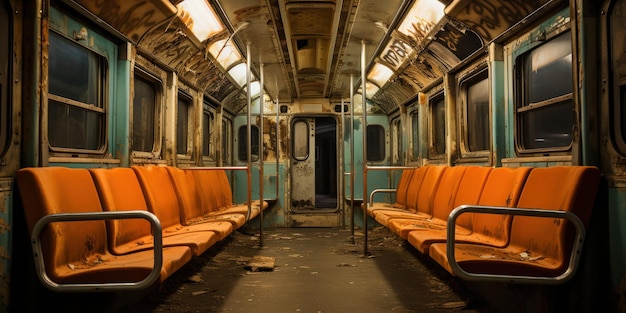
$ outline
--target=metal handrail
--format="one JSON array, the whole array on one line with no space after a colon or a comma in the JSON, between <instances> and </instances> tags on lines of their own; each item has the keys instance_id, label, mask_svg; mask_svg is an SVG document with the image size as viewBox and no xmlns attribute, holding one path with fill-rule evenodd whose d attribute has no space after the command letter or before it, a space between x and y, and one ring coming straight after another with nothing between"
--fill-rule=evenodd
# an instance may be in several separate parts
<instances>
[{"instance_id":1,"label":"metal handrail","mask_svg":"<svg viewBox=\"0 0 626 313\"><path fill-rule=\"evenodd\" d=\"M65 292L106 291L114 291L137 290L144 289L151 286L159 280L163 261L162 227L157 217L153 214L147 211L132 210L134 211L114 211L71 213L60 213L47 215L41 218L33 227L31 238L36 274L44 286L52 290ZM48 275L45 269L45 261L43 255L41 242L39 238L46 225L52 222L62 222L96 220L125 219L131 219L134 218L141 218L150 221L152 231L154 238L154 265L152 270L148 276L142 280L137 282L101 283L76 283L64 284L53 281Z\"/></svg>"},{"instance_id":2,"label":"metal handrail","mask_svg":"<svg viewBox=\"0 0 626 313\"><path fill-rule=\"evenodd\" d=\"M452 269L457 276L463 279L471 281L485 281L515 283L525 283L548 284L553 285L563 283L572 278L578 267L585 234L585 228L583 223L575 214L565 211L548 210L517 208L490 206L468 205L463 205L452 210L448 218L447 231L447 244L446 251L449 264ZM551 277L520 275L488 274L470 273L461 268L457 262L455 256L455 227L456 219L463 213L469 212L491 214L505 214L540 217L565 219L571 222L575 226L576 234L571 253L568 267L563 273L558 276Z\"/></svg>"},{"instance_id":3,"label":"metal handrail","mask_svg":"<svg viewBox=\"0 0 626 313\"><path fill-rule=\"evenodd\" d=\"M375 189L370 193L369 202L370 207L373 203L374 197L376 193L393 193L397 191L397 189L389 189L379 188L381 189Z\"/></svg>"}]
</instances>

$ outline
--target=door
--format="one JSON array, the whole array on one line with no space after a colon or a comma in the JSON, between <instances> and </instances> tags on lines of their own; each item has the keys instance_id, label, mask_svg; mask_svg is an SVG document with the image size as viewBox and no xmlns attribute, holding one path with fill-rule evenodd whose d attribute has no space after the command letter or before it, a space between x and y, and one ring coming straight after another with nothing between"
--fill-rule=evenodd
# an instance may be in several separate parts
<instances>
[{"instance_id":1,"label":"door","mask_svg":"<svg viewBox=\"0 0 626 313\"><path fill-rule=\"evenodd\" d=\"M341 219L338 203L338 189L337 122L334 117L299 117L292 120L291 183L290 213L292 226L309 226L313 227L334 226L339 226Z\"/></svg>"}]
</instances>

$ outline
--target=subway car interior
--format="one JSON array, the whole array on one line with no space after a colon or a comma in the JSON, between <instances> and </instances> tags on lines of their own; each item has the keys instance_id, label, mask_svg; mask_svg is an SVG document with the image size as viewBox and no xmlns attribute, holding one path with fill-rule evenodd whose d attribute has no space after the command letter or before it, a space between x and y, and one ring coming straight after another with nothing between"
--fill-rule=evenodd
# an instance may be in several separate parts
<instances>
[{"instance_id":1,"label":"subway car interior","mask_svg":"<svg viewBox=\"0 0 626 313\"><path fill-rule=\"evenodd\" d=\"M249 312L626 312L626 0L2 0L0 7L0 312Z\"/></svg>"}]
</instances>

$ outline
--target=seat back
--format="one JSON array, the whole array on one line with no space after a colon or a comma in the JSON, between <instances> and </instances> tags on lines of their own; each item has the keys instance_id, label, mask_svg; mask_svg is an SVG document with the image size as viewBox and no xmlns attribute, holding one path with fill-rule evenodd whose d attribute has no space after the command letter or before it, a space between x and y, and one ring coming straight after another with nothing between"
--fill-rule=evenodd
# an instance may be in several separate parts
<instances>
[{"instance_id":1,"label":"seat back","mask_svg":"<svg viewBox=\"0 0 626 313\"><path fill-rule=\"evenodd\" d=\"M430 167L431 166L423 166L415 169L407 187L406 206L407 210L414 213L417 212L417 202L419 194L419 190L423 180Z\"/></svg>"},{"instance_id":2,"label":"seat back","mask_svg":"<svg viewBox=\"0 0 626 313\"><path fill-rule=\"evenodd\" d=\"M596 167L584 166L557 166L545 168L535 168L531 170L525 183L516 207L523 208L568 211L577 215L586 227L589 220L594 203L600 180L600 172ZM563 267L567 266L575 233L572 225L564 220L549 218L514 216L511 228L511 236L510 245L529 247L534 254L553 258Z\"/></svg>"},{"instance_id":3,"label":"seat back","mask_svg":"<svg viewBox=\"0 0 626 313\"><path fill-rule=\"evenodd\" d=\"M514 207L517 205L523 187L531 168L525 167L516 168L498 167L492 169L489 174L483 187L484 191L481 195L478 201L478 205L491 206ZM493 244L499 246L505 245L509 239L511 222L512 216L503 214L479 214L465 214L472 217L472 226L473 232L487 236L493 239Z\"/></svg>"},{"instance_id":4,"label":"seat back","mask_svg":"<svg viewBox=\"0 0 626 313\"><path fill-rule=\"evenodd\" d=\"M17 174L17 181L28 229L31 233L37 221L46 215L62 213L102 212L99 196L90 173L87 169L76 169L60 167L42 167L38 168L24 168L19 170ZM101 256L108 254L106 226L104 221L82 221L80 222L52 222L44 229L40 238L47 272L52 279L62 281L63 272L67 272L68 266L87 266Z\"/></svg>"},{"instance_id":5,"label":"seat back","mask_svg":"<svg viewBox=\"0 0 626 313\"><path fill-rule=\"evenodd\" d=\"M194 178L196 192L199 194L201 202L207 213L216 212L220 207L220 203L225 202L224 198L221 194L220 182L218 177L218 173L215 173L216 170L184 170L190 173Z\"/></svg>"},{"instance_id":6,"label":"seat back","mask_svg":"<svg viewBox=\"0 0 626 313\"><path fill-rule=\"evenodd\" d=\"M411 179L415 169L403 169L401 176L396 189L396 207L407 208L407 192L410 185Z\"/></svg>"},{"instance_id":7,"label":"seat back","mask_svg":"<svg viewBox=\"0 0 626 313\"><path fill-rule=\"evenodd\" d=\"M149 211L143 194L143 192L135 173L131 168L120 168L107 169L101 168L89 170L97 187L103 209L106 211L121 211L136 210ZM151 235L151 230L150 223L144 219L115 219L106 221L108 232L109 247L112 253L116 254L120 254L142 249L148 249L153 248L152 242L146 242L140 247L136 245L136 241ZM129 250L129 245L135 246Z\"/></svg>"},{"instance_id":8,"label":"seat back","mask_svg":"<svg viewBox=\"0 0 626 313\"><path fill-rule=\"evenodd\" d=\"M212 170L208 171L211 177L215 177L214 181L218 183L212 185L217 186L216 190L218 190L217 205L218 209L223 208L229 207L234 205L233 199L233 195L231 187L230 182L227 175L225 170Z\"/></svg>"},{"instance_id":9,"label":"seat back","mask_svg":"<svg viewBox=\"0 0 626 313\"><path fill-rule=\"evenodd\" d=\"M434 198L436 192L440 181L443 174L448 168L447 166L430 166L429 170L426 172L421 184L420 185L416 205L416 212L429 215L432 215L432 210Z\"/></svg>"},{"instance_id":10,"label":"seat back","mask_svg":"<svg viewBox=\"0 0 626 313\"><path fill-rule=\"evenodd\" d=\"M467 167L463 166L454 166L446 169L442 175L434 196L432 207L432 217L441 220L446 221L450 212L453 208L454 200L460 183L466 172Z\"/></svg>"},{"instance_id":11,"label":"seat back","mask_svg":"<svg viewBox=\"0 0 626 313\"><path fill-rule=\"evenodd\" d=\"M142 189L149 211L156 215L160 221L163 229L174 226L181 225L179 200L176 193L172 182L165 166L132 166L131 168L135 171Z\"/></svg>"},{"instance_id":12,"label":"seat back","mask_svg":"<svg viewBox=\"0 0 626 313\"><path fill-rule=\"evenodd\" d=\"M486 182L489 175L492 169L491 167L470 166L466 169L465 173L461 179L451 207L453 209L461 205L467 205L478 204ZM463 214L458 217L456 223L457 225L468 229L472 229L472 213Z\"/></svg>"},{"instance_id":13,"label":"seat back","mask_svg":"<svg viewBox=\"0 0 626 313\"><path fill-rule=\"evenodd\" d=\"M174 167L169 167L168 165L167 170L173 184L176 194L179 200L179 204L181 211L180 217L182 225L190 225L202 219L210 211L204 203L200 194L202 191L198 189L198 186L193 171L187 171Z\"/></svg>"}]
</instances>

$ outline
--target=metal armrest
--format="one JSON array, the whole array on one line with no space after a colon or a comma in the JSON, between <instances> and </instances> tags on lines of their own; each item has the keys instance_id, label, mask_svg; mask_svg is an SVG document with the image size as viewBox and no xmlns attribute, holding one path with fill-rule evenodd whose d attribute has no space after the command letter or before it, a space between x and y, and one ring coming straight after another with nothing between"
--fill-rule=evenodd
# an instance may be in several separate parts
<instances>
[{"instance_id":1,"label":"metal armrest","mask_svg":"<svg viewBox=\"0 0 626 313\"><path fill-rule=\"evenodd\" d=\"M31 243L33 250L35 262L36 272L39 278L46 287L58 291L75 291L136 290L148 287L155 283L159 278L163 260L162 228L159 219L153 214L146 211L105 211L101 212L65 213L53 214L47 215L40 219L34 226L31 237ZM53 281L46 273L40 238L40 234L46 225L52 222L63 222L93 220L131 219L134 218L141 218L150 221L152 231L154 238L154 265L152 270L146 278L137 282L121 283L92 283L60 284Z\"/></svg>"},{"instance_id":2,"label":"metal armrest","mask_svg":"<svg viewBox=\"0 0 626 313\"><path fill-rule=\"evenodd\" d=\"M447 229L447 243L446 250L448 261L455 274L462 279L476 281L491 281L519 283L559 284L567 281L576 273L584 240L585 232L584 224L576 215L570 212L563 211L530 209L488 206L468 205L463 205L454 209L450 214L448 218ZM455 256L455 223L459 215L469 212L491 214L505 214L565 219L571 222L575 227L576 231L576 235L573 246L568 267L565 272L558 276L554 277L543 277L515 275L482 274L474 273L470 273L462 269L456 261Z\"/></svg>"},{"instance_id":3,"label":"metal armrest","mask_svg":"<svg viewBox=\"0 0 626 313\"><path fill-rule=\"evenodd\" d=\"M395 193L397 189L375 189L370 193L369 202L370 206L373 202L374 196L376 193Z\"/></svg>"}]
</instances>

